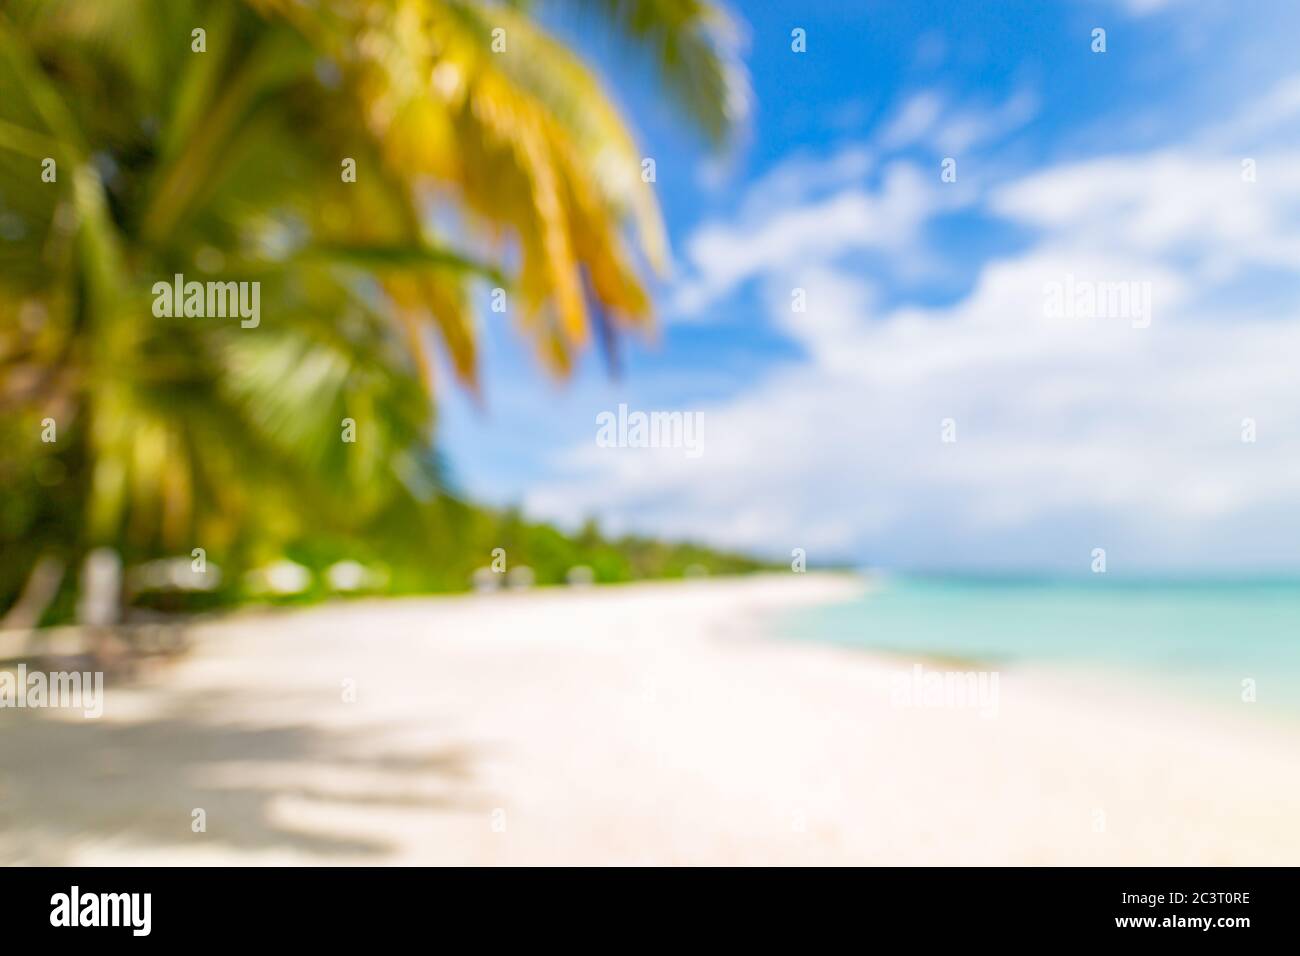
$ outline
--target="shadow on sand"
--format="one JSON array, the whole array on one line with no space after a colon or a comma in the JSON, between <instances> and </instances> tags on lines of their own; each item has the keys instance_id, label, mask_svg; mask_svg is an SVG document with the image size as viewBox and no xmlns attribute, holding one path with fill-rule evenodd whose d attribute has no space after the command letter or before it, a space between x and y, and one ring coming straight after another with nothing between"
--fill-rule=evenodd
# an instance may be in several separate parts
<instances>
[{"instance_id":1,"label":"shadow on sand","mask_svg":"<svg viewBox=\"0 0 1300 956\"><path fill-rule=\"evenodd\" d=\"M146 719L132 722L81 719L64 711L0 710L0 863L65 864L76 847L108 840L149 848L193 849L197 840L245 851L291 850L323 859L379 857L393 849L393 841L380 835L348 833L348 825L296 827L284 803L349 814L379 807L415 815L433 812L474 812L486 806L473 785L470 751L458 746L373 754L374 740L385 740L384 727L365 726L336 729L302 725L246 726L229 722L230 713L258 713L263 698L247 692L169 698ZM192 831L193 809L204 809L208 828L199 835Z\"/></svg>"}]
</instances>

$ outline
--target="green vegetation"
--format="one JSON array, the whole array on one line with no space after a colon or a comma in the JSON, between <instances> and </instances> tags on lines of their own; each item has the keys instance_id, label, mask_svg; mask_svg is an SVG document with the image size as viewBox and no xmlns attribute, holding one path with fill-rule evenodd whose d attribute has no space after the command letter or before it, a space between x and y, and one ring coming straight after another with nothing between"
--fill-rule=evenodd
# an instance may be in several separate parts
<instances>
[{"instance_id":1,"label":"green vegetation","mask_svg":"<svg viewBox=\"0 0 1300 956\"><path fill-rule=\"evenodd\" d=\"M575 539L450 500L434 450L436 350L465 388L477 389L476 301L493 288L506 290L510 320L554 373L565 374L590 340L649 328L652 305L642 275L667 259L657 208L632 134L592 70L537 23L530 4L443 0L358 0L322 4L268 0L0 0L0 519L0 607L12 602L43 555L66 570L53 615L66 617L75 601L76 572L92 549L111 548L131 567L198 547L232 570L208 601L240 600L237 571L291 558L314 568L339 556L389 568L388 590L461 588L494 547L519 548L509 561L534 564L540 582L556 581L570 562L590 564L602 580L681 572L687 562L728 569L736 560L646 542ZM745 97L726 17L703 0L574 0L572 7L650 58L672 103L709 138L722 140ZM260 323L156 311L153 288L178 275L195 281L259 283ZM343 421L355 422L356 442L340 440Z\"/></svg>"},{"instance_id":2,"label":"green vegetation","mask_svg":"<svg viewBox=\"0 0 1300 956\"><path fill-rule=\"evenodd\" d=\"M209 593L168 590L145 591L134 599L137 605L168 611L193 611L254 601L272 603L308 603L340 594L328 583L328 569L341 561L356 561L381 576L378 581L356 588L356 596L378 593L405 595L469 590L476 574L493 587L506 587L511 573L525 567L534 585L565 585L572 569L589 568L594 583L619 583L645 579L678 578L700 574L742 574L770 567L752 559L686 543L673 543L633 536L605 538L591 522L578 534L566 534L549 524L525 521L516 510L494 511L443 498L433 508L445 523L444 534L431 540L430 546L405 555L350 539L312 536L285 549L285 558L312 571L311 582L301 593L278 595L251 591L243 574L224 567L221 587ZM505 573L492 572L494 549L501 549ZM438 541L454 542L454 546L439 548ZM65 602L63 612L72 610Z\"/></svg>"}]
</instances>

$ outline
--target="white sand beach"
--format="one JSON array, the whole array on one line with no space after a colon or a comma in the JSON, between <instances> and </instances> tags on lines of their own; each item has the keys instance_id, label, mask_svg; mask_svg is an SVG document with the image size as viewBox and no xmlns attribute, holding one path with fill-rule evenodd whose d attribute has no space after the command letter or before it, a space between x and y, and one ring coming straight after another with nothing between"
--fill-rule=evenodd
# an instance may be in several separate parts
<instances>
[{"instance_id":1,"label":"white sand beach","mask_svg":"<svg viewBox=\"0 0 1300 956\"><path fill-rule=\"evenodd\" d=\"M744 579L337 604L308 610L245 613L199 626L194 651L128 685L110 685L104 717L94 721L69 712L0 711L0 863L69 864L1300 864L1300 750L1291 731L1253 716L1203 711L1121 688L1014 670L1001 672L997 714L984 716L971 709L899 707L890 678L911 664L859 651L764 637L758 623L772 610L850 597L863 585L845 576L787 574Z\"/></svg>"}]
</instances>

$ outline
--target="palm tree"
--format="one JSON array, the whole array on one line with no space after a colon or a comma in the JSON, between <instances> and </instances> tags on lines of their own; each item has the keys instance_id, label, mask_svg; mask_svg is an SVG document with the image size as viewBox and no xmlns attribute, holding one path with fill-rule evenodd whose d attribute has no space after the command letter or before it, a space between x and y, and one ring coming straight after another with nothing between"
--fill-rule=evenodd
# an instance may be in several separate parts
<instances>
[{"instance_id":1,"label":"palm tree","mask_svg":"<svg viewBox=\"0 0 1300 956\"><path fill-rule=\"evenodd\" d=\"M473 293L495 287L547 366L563 374L592 335L646 327L651 313L643 272L663 268L666 254L657 208L633 135L590 68L539 24L528 4L444 0L0 0L0 481L14 492L0 508L1 598L17 591L18 574L50 550L70 560L104 543L136 558L200 544L215 552L256 556L307 530L377 528L423 534L417 506L438 488L439 472L432 447L435 350L441 349L460 384L477 390ZM708 137L720 142L740 117L746 95L730 20L705 0L577 0L568 5L652 55L665 89ZM152 314L153 286L179 274L191 280L260 282L261 324ZM355 422L356 443L340 440L343 419Z\"/></svg>"}]
</instances>

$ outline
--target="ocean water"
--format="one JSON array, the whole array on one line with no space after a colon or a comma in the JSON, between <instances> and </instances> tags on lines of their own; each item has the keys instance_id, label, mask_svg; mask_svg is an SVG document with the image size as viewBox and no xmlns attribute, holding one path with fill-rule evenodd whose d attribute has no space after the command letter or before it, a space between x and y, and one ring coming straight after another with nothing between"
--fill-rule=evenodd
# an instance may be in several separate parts
<instances>
[{"instance_id":1,"label":"ocean water","mask_svg":"<svg viewBox=\"0 0 1300 956\"><path fill-rule=\"evenodd\" d=\"M1254 680L1257 707L1300 718L1300 580L1190 581L1125 582L1098 576L1094 579L1063 581L917 577L880 577L875 589L857 601L797 611L779 620L776 631L783 637L833 642L892 652L933 655L972 661L971 669L990 669L1022 663L1070 671L1106 673L1158 684L1172 692L1208 702L1241 706L1244 679Z\"/></svg>"}]
</instances>

